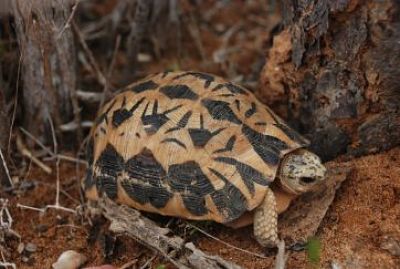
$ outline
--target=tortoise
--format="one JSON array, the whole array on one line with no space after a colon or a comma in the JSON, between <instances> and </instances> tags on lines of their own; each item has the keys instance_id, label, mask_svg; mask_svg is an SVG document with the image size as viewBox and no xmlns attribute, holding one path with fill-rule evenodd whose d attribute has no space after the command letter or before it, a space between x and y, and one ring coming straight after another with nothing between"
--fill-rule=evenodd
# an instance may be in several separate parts
<instances>
[{"instance_id":1,"label":"tortoise","mask_svg":"<svg viewBox=\"0 0 400 269\"><path fill-rule=\"evenodd\" d=\"M210 220L234 227L247 226L246 216L253 214L255 239L263 246L275 246L278 240L277 215L288 206L277 208L276 197L294 197L310 190L325 179L326 170L319 157L306 149L310 142L292 129L268 107L259 101L252 92L238 85L211 74L191 71L175 71L150 75L126 87L103 107L91 130L87 149L88 167L86 176L82 184L86 197L90 200L95 200L104 195L118 203L127 205L143 211L195 220ZM271 185L275 178L279 179L275 185L273 192Z\"/></svg>"}]
</instances>

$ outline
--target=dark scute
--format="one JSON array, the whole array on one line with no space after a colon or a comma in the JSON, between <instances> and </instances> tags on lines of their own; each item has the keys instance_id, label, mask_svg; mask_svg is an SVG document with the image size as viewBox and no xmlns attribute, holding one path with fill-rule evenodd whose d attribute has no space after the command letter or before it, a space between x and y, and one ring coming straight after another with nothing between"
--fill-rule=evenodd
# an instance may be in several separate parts
<instances>
[{"instance_id":1,"label":"dark scute","mask_svg":"<svg viewBox=\"0 0 400 269\"><path fill-rule=\"evenodd\" d=\"M289 148L287 144L279 139L275 137L269 135L265 135L258 132L243 124L242 131L245 135L256 152L265 162L271 165L275 165L279 164L280 158L280 153L281 151Z\"/></svg>"},{"instance_id":2,"label":"dark scute","mask_svg":"<svg viewBox=\"0 0 400 269\"><path fill-rule=\"evenodd\" d=\"M305 146L309 144L301 135L291 128L284 124L278 123L274 124L274 125L281 129L289 138L299 143L300 144Z\"/></svg>"},{"instance_id":3,"label":"dark scute","mask_svg":"<svg viewBox=\"0 0 400 269\"><path fill-rule=\"evenodd\" d=\"M166 110L163 114L166 115L177 110L183 106L181 103L180 105L178 105L170 109Z\"/></svg>"},{"instance_id":4,"label":"dark scute","mask_svg":"<svg viewBox=\"0 0 400 269\"><path fill-rule=\"evenodd\" d=\"M212 90L213 92L218 91L224 88L225 88L230 92L233 94L241 94L248 95L248 93L242 88L237 85L230 83L223 83L218 85Z\"/></svg>"},{"instance_id":5,"label":"dark scute","mask_svg":"<svg viewBox=\"0 0 400 269\"><path fill-rule=\"evenodd\" d=\"M153 154L149 149L145 148L142 152L136 155L128 160L125 165L125 169L130 177L151 185L157 187L162 187L162 182L166 176L166 172L159 162L156 159Z\"/></svg>"},{"instance_id":6,"label":"dark scute","mask_svg":"<svg viewBox=\"0 0 400 269\"><path fill-rule=\"evenodd\" d=\"M110 199L115 200L117 197L117 181L115 177L111 176L105 176L107 175L103 176L97 176L96 179L96 186L99 193L105 193Z\"/></svg>"},{"instance_id":7,"label":"dark scute","mask_svg":"<svg viewBox=\"0 0 400 269\"><path fill-rule=\"evenodd\" d=\"M192 111L188 111L180 120L177 125L179 126L177 127L184 128L186 126L192 114Z\"/></svg>"},{"instance_id":8,"label":"dark scute","mask_svg":"<svg viewBox=\"0 0 400 269\"><path fill-rule=\"evenodd\" d=\"M170 73L172 72L168 70L167 70L163 72L161 77L164 78Z\"/></svg>"},{"instance_id":9,"label":"dark scute","mask_svg":"<svg viewBox=\"0 0 400 269\"><path fill-rule=\"evenodd\" d=\"M251 104L251 108L246 111L245 113L245 117L248 118L255 114L257 110L256 105L253 101Z\"/></svg>"},{"instance_id":10,"label":"dark scute","mask_svg":"<svg viewBox=\"0 0 400 269\"><path fill-rule=\"evenodd\" d=\"M173 195L164 188L160 187L138 184L133 183L128 180L122 180L121 184L124 189L130 198L139 203L143 205L144 204L149 203L156 208L163 208L168 202Z\"/></svg>"},{"instance_id":11,"label":"dark scute","mask_svg":"<svg viewBox=\"0 0 400 269\"><path fill-rule=\"evenodd\" d=\"M193 76L200 79L205 80L205 82L204 87L207 88L210 86L211 82L215 81L214 80L214 76L213 76L209 74L198 72L184 72L186 73L177 76L172 79L178 79L187 76Z\"/></svg>"},{"instance_id":12,"label":"dark scute","mask_svg":"<svg viewBox=\"0 0 400 269\"><path fill-rule=\"evenodd\" d=\"M111 144L107 144L106 148L103 151L96 162L96 167L97 165L100 169L102 174L111 176L115 178L117 177L118 173L122 172L124 168L124 161L123 157L119 154Z\"/></svg>"},{"instance_id":13,"label":"dark scute","mask_svg":"<svg viewBox=\"0 0 400 269\"><path fill-rule=\"evenodd\" d=\"M107 115L106 113L102 113L99 117L96 118L95 123L96 126L99 125L104 121L107 123Z\"/></svg>"},{"instance_id":14,"label":"dark scute","mask_svg":"<svg viewBox=\"0 0 400 269\"><path fill-rule=\"evenodd\" d=\"M113 114L112 120L112 124L115 128L119 126L124 122L131 117L132 117L133 113L124 108L116 110L115 110Z\"/></svg>"},{"instance_id":15,"label":"dark scute","mask_svg":"<svg viewBox=\"0 0 400 269\"><path fill-rule=\"evenodd\" d=\"M205 198L201 196L195 196L182 194L183 201L186 208L189 212L196 216L200 216L204 215L208 213L208 208L207 210L206 205Z\"/></svg>"},{"instance_id":16,"label":"dark scute","mask_svg":"<svg viewBox=\"0 0 400 269\"><path fill-rule=\"evenodd\" d=\"M248 94L244 89L237 85L230 83L228 83L225 85L231 93L238 93L247 95Z\"/></svg>"},{"instance_id":17,"label":"dark scute","mask_svg":"<svg viewBox=\"0 0 400 269\"><path fill-rule=\"evenodd\" d=\"M204 147L208 142L214 135L213 133L206 129L200 129L192 128L190 129L189 130L189 134L193 143L195 147Z\"/></svg>"},{"instance_id":18,"label":"dark scute","mask_svg":"<svg viewBox=\"0 0 400 269\"><path fill-rule=\"evenodd\" d=\"M147 109L149 105L149 103L147 103L145 109L144 109L141 117L142 123L145 127L145 129L146 133L150 135L156 133L169 119L166 115L180 108L182 106L180 105L176 106L168 110L163 113L159 113L157 112L158 108L158 101L156 100L153 106L152 114L150 115L146 115Z\"/></svg>"},{"instance_id":19,"label":"dark scute","mask_svg":"<svg viewBox=\"0 0 400 269\"><path fill-rule=\"evenodd\" d=\"M185 127L186 127L187 124L192 114L192 111L188 111L188 112L184 114L182 118L181 118L177 124L177 126L172 128L170 128L164 133L168 133L176 131L181 129Z\"/></svg>"},{"instance_id":20,"label":"dark scute","mask_svg":"<svg viewBox=\"0 0 400 269\"><path fill-rule=\"evenodd\" d=\"M175 138L166 138L162 140L161 143L172 143L176 144L185 149L187 148L186 145L182 142Z\"/></svg>"},{"instance_id":21,"label":"dark scute","mask_svg":"<svg viewBox=\"0 0 400 269\"><path fill-rule=\"evenodd\" d=\"M117 100L115 98L113 101L108 107L105 112L100 115L96 120L95 122L96 126L100 124L104 121L107 123L108 119L107 121L107 115L112 108L115 104Z\"/></svg>"},{"instance_id":22,"label":"dark scute","mask_svg":"<svg viewBox=\"0 0 400 269\"><path fill-rule=\"evenodd\" d=\"M91 166L88 166L90 167L86 170L86 174L83 184L84 182L83 186L84 184L84 190L88 190L89 189L94 185L95 181L93 179L93 170Z\"/></svg>"},{"instance_id":23,"label":"dark scute","mask_svg":"<svg viewBox=\"0 0 400 269\"><path fill-rule=\"evenodd\" d=\"M140 181L140 183L135 183L126 179L122 180L122 186L129 196L131 198L141 204L149 203L155 207L160 208L164 207L172 196L172 194L164 187L163 183L166 178L166 172L159 162L156 159L153 154L149 149L145 148L142 152L128 160L126 163L125 168L130 178Z\"/></svg>"},{"instance_id":24,"label":"dark scute","mask_svg":"<svg viewBox=\"0 0 400 269\"><path fill-rule=\"evenodd\" d=\"M213 186L210 181L207 177L202 171L200 165L193 161L189 161L184 163L171 165L168 170L168 177L169 185L173 191L177 191L181 193L184 192L188 195L199 197L202 197L214 191Z\"/></svg>"},{"instance_id":25,"label":"dark scute","mask_svg":"<svg viewBox=\"0 0 400 269\"><path fill-rule=\"evenodd\" d=\"M236 140L236 136L234 135L230 137L225 147L221 149L219 149L213 152L216 153L221 153L229 151L232 151Z\"/></svg>"},{"instance_id":26,"label":"dark scute","mask_svg":"<svg viewBox=\"0 0 400 269\"><path fill-rule=\"evenodd\" d=\"M222 101L215 100L209 99L204 99L201 101L203 106L207 109L212 118L218 120L227 120L233 123L237 124L241 124L242 122L240 121L232 110L229 103Z\"/></svg>"},{"instance_id":27,"label":"dark scute","mask_svg":"<svg viewBox=\"0 0 400 269\"><path fill-rule=\"evenodd\" d=\"M254 182L260 185L264 186L268 186L269 184L272 180L268 180L262 173L252 167L233 158L225 157L216 157L215 159L216 161L228 164L234 165L238 171L241 177L251 194L254 194L255 192Z\"/></svg>"},{"instance_id":28,"label":"dark scute","mask_svg":"<svg viewBox=\"0 0 400 269\"><path fill-rule=\"evenodd\" d=\"M245 196L241 193L239 189L229 182L222 174L215 170L211 168L209 168L212 173L225 182L225 184L223 188L215 191L211 194L211 198L221 214L225 217L227 223L228 222L234 220L241 216L247 209L247 202Z\"/></svg>"},{"instance_id":29,"label":"dark scute","mask_svg":"<svg viewBox=\"0 0 400 269\"><path fill-rule=\"evenodd\" d=\"M197 100L199 96L186 85L169 85L161 88L160 91L162 93L171 99L180 99Z\"/></svg>"},{"instance_id":30,"label":"dark scute","mask_svg":"<svg viewBox=\"0 0 400 269\"><path fill-rule=\"evenodd\" d=\"M144 126L150 125L150 126L145 128L146 133L149 134L153 134L157 132L169 119L165 114L154 114L150 115L143 115L142 118L142 122Z\"/></svg>"},{"instance_id":31,"label":"dark scute","mask_svg":"<svg viewBox=\"0 0 400 269\"><path fill-rule=\"evenodd\" d=\"M131 90L136 93L139 93L150 90L153 90L159 87L160 86L156 83L150 80L133 86Z\"/></svg>"},{"instance_id":32,"label":"dark scute","mask_svg":"<svg viewBox=\"0 0 400 269\"><path fill-rule=\"evenodd\" d=\"M240 101L236 99L234 102L235 102L236 107L239 112L240 110Z\"/></svg>"}]
</instances>

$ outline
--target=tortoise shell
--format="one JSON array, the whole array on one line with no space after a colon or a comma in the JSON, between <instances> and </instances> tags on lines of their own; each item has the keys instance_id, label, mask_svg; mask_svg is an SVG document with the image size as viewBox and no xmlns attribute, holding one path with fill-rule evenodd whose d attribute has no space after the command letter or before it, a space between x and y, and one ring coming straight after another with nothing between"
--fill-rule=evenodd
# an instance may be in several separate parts
<instances>
[{"instance_id":1,"label":"tortoise shell","mask_svg":"<svg viewBox=\"0 0 400 269\"><path fill-rule=\"evenodd\" d=\"M269 185L275 178L280 161L285 154L308 145L307 141L289 127L247 89L216 76L197 72L166 72L149 76L127 87L104 106L91 131L87 150L89 166L83 185L88 199L97 199L99 194L105 193L108 197L118 202L145 211L197 220L212 220L222 223L233 221L247 211L251 211L261 203Z\"/></svg>"}]
</instances>

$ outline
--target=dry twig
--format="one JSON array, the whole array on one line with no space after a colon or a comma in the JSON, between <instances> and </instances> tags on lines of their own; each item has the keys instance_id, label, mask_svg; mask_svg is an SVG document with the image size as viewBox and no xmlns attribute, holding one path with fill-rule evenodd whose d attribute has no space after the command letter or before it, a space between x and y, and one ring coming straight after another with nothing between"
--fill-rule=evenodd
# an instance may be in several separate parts
<instances>
[{"instance_id":1,"label":"dry twig","mask_svg":"<svg viewBox=\"0 0 400 269\"><path fill-rule=\"evenodd\" d=\"M260 254L254 253L250 251L237 247L226 242L210 234L196 226L189 223L186 223L186 225L190 226L190 227L195 229L201 233L202 233L207 236L229 247L242 252L256 257L265 259L269 257L267 257L265 256Z\"/></svg>"},{"instance_id":2,"label":"dry twig","mask_svg":"<svg viewBox=\"0 0 400 269\"><path fill-rule=\"evenodd\" d=\"M55 155L51 150L42 143L35 137L25 129L22 127L20 127L20 129L27 137L31 139L47 153L53 158L58 158L61 160L63 160L75 163L83 164L87 165L87 161L83 160L69 156L64 155L60 154Z\"/></svg>"},{"instance_id":3,"label":"dry twig","mask_svg":"<svg viewBox=\"0 0 400 269\"><path fill-rule=\"evenodd\" d=\"M37 208L20 204L18 202L17 206L24 209L28 209L37 211L42 212L46 212L46 210L51 208L61 210L72 213L76 214L76 211L72 209L65 207L61 206L59 201L60 193L60 174L59 170L60 160L58 153L58 144L56 138L53 121L52 120L49 115L48 119L50 124L53 140L53 146L54 144L53 154L56 158L56 196L55 203L52 205L46 205L45 207L41 208Z\"/></svg>"},{"instance_id":4,"label":"dry twig","mask_svg":"<svg viewBox=\"0 0 400 269\"><path fill-rule=\"evenodd\" d=\"M185 243L183 239L173 235L167 235L172 232L167 228L162 228L158 226L152 221L141 215L139 211L126 206L119 206L108 198L104 197L99 200L98 204L101 209L104 216L111 221L110 230L119 233L124 233L150 248L155 250L172 263L179 268L201 268L220 269L225 268L240 269L241 267L233 263L227 261L218 256L212 256L205 253L195 247L192 242Z\"/></svg>"},{"instance_id":5,"label":"dry twig","mask_svg":"<svg viewBox=\"0 0 400 269\"><path fill-rule=\"evenodd\" d=\"M13 221L12 217L8 209L8 201L9 200L0 198L0 202L1 206L0 211L0 239L1 241L2 233L10 234L20 239L20 235L12 229L12 225ZM0 264L0 268L8 268L10 267L16 269L16 265L14 263L8 262L6 260L2 250L3 248L0 244L0 251L1 257Z\"/></svg>"},{"instance_id":6,"label":"dry twig","mask_svg":"<svg viewBox=\"0 0 400 269\"><path fill-rule=\"evenodd\" d=\"M81 45L89 60L91 66L94 71L98 81L101 85L105 86L107 82L106 83L107 80L96 61L94 56L92 52L89 48L85 40L83 35L79 29L79 28L73 21L72 23L73 29L76 34Z\"/></svg>"},{"instance_id":7,"label":"dry twig","mask_svg":"<svg viewBox=\"0 0 400 269\"><path fill-rule=\"evenodd\" d=\"M278 243L277 248L278 246L278 252L276 256L275 267L275 269L285 269L285 265L287 260L287 255L285 255L285 242L282 240L281 239Z\"/></svg>"},{"instance_id":8,"label":"dry twig","mask_svg":"<svg viewBox=\"0 0 400 269\"><path fill-rule=\"evenodd\" d=\"M57 39L59 39L67 28L69 28L72 20L76 11L78 5L80 1L81 0L76 0L74 6L73 4L71 13L66 22L59 33L57 37Z\"/></svg>"},{"instance_id":9,"label":"dry twig","mask_svg":"<svg viewBox=\"0 0 400 269\"><path fill-rule=\"evenodd\" d=\"M24 145L20 136L17 136L16 143L18 149L22 155L28 158L33 162L40 168L45 172L48 174L50 174L52 173L52 169L48 166L35 157L31 151Z\"/></svg>"},{"instance_id":10,"label":"dry twig","mask_svg":"<svg viewBox=\"0 0 400 269\"><path fill-rule=\"evenodd\" d=\"M7 178L9 182L9 186L11 186L12 188L13 184L12 179L11 179L8 167L7 166L5 159L5 156L4 156L2 151L0 147L0 156L2 164L3 167L6 175L6 179Z\"/></svg>"}]
</instances>

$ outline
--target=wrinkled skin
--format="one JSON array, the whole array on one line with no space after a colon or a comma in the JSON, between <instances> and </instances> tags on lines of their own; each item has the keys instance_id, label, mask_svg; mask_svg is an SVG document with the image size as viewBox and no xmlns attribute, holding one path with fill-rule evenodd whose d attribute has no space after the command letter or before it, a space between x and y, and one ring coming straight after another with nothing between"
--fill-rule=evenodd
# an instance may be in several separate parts
<instances>
[{"instance_id":1,"label":"wrinkled skin","mask_svg":"<svg viewBox=\"0 0 400 269\"><path fill-rule=\"evenodd\" d=\"M278 177L282 188L279 192L274 192L269 189L264 200L254 212L253 226L255 238L263 247L275 247L278 242L278 233L277 224L278 214L277 199L282 201L282 197L293 197L312 190L314 186L324 181L326 176L326 169L318 156L304 149L299 149L285 156L280 165L277 177ZM291 199L288 198L285 207L289 206Z\"/></svg>"},{"instance_id":2,"label":"wrinkled skin","mask_svg":"<svg viewBox=\"0 0 400 269\"><path fill-rule=\"evenodd\" d=\"M295 194L299 194L304 193L309 191L317 184L325 180L326 172L326 168L321 162L320 158L312 152L302 149L301 149L287 155L283 160L280 166L278 177L283 187L287 192Z\"/></svg>"}]
</instances>

